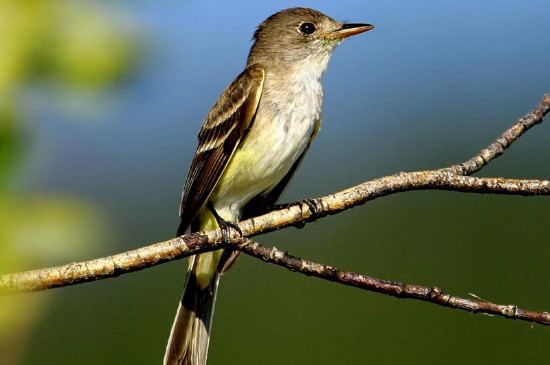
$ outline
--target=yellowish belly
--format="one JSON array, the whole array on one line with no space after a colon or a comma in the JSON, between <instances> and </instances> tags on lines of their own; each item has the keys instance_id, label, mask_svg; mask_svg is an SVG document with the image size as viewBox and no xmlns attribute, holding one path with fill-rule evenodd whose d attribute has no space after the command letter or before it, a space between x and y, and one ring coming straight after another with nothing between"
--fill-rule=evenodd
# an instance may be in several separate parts
<instances>
[{"instance_id":1,"label":"yellowish belly","mask_svg":"<svg viewBox=\"0 0 550 365\"><path fill-rule=\"evenodd\" d=\"M282 123L260 123L256 122L246 137L239 145L216 187L210 199L218 212L224 219L235 221L239 219L244 205L256 196L275 187L280 180L287 174L294 163L305 150L314 131L316 121L297 121L285 127Z\"/></svg>"}]
</instances>

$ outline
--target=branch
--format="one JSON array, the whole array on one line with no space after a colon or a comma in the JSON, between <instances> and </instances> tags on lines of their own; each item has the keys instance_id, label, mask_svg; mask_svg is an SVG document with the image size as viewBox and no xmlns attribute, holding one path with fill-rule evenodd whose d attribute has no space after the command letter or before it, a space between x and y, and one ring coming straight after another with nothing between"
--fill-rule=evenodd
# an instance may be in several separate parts
<instances>
[{"instance_id":1,"label":"branch","mask_svg":"<svg viewBox=\"0 0 550 365\"><path fill-rule=\"evenodd\" d=\"M243 221L238 224L243 236L232 228L229 241L224 243L221 230L214 230L190 234L134 250L98 259L39 270L4 275L0 276L0 293L7 293L44 290L114 277L199 253L225 248L240 250L248 254L302 273L403 298L412 298L470 311L488 313L550 325L548 313L539 313L520 310L513 306L505 306L444 295L438 288L427 288L390 282L372 278L297 259L273 249L269 249L243 238L254 236L290 226L300 226L320 218L331 215L380 197L400 192L415 190L444 190L484 194L531 195L550 195L550 182L546 180L522 180L495 178L481 178L466 176L478 171L503 152L526 131L541 122L550 109L550 95L545 95L540 104L526 116L518 121L489 146L468 161L439 170L402 173L373 180L322 198L312 199L289 205L284 209L276 210L264 215ZM289 261L299 260L300 266L289 265ZM266 249L270 252L269 256L262 256Z\"/></svg>"},{"instance_id":2,"label":"branch","mask_svg":"<svg viewBox=\"0 0 550 365\"><path fill-rule=\"evenodd\" d=\"M550 94L546 94L538 105L528 114L519 120L511 127L497 138L491 145L481 151L469 160L460 164L454 165L444 169L450 172L461 175L470 175L478 171L485 166L492 160L502 155L507 148L532 127L538 124L542 123L544 116L550 111Z\"/></svg>"},{"instance_id":3,"label":"branch","mask_svg":"<svg viewBox=\"0 0 550 365\"><path fill-rule=\"evenodd\" d=\"M544 325L550 325L550 312L536 312L521 309L514 305L504 305L492 303L485 301L472 300L444 294L440 288L436 287L429 288L421 286L405 284L378 279L346 271L342 271L336 268L300 259L276 249L263 246L248 239L244 239L242 243L238 246L240 251L264 261L282 266L292 271L338 283L388 295L399 298L420 300L440 305L446 307L468 311L474 313L482 313L538 323Z\"/></svg>"},{"instance_id":4,"label":"branch","mask_svg":"<svg viewBox=\"0 0 550 365\"><path fill-rule=\"evenodd\" d=\"M467 192L485 194L485 193L515 195L550 195L550 181L526 180L516 180L496 178L481 178L453 175L442 170L434 171L403 173L373 180L329 196L291 204L288 208L272 211L264 215L239 222L238 226L244 237L251 237L290 226L300 226L317 219L338 213L382 196L410 190L432 189ZM10 274L0 275L0 294L16 292L39 291L115 277L197 254L223 248L241 249L233 246L242 242L242 236L232 228L229 242L224 242L221 230L217 229L186 235L133 250L97 259L43 269Z\"/></svg>"}]
</instances>

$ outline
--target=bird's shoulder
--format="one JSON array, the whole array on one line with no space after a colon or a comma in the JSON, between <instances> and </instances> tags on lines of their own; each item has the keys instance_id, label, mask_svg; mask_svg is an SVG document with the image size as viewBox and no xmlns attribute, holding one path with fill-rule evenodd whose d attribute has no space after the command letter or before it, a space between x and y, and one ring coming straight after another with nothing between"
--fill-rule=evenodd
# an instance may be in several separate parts
<instances>
[{"instance_id":1,"label":"bird's shoulder","mask_svg":"<svg viewBox=\"0 0 550 365\"><path fill-rule=\"evenodd\" d=\"M259 64L254 64L249 66L240 74L236 78L225 90L214 105L206 118L199 133L199 137L210 130L219 127L245 105L254 110L257 106L262 90L265 77L265 68Z\"/></svg>"}]
</instances>

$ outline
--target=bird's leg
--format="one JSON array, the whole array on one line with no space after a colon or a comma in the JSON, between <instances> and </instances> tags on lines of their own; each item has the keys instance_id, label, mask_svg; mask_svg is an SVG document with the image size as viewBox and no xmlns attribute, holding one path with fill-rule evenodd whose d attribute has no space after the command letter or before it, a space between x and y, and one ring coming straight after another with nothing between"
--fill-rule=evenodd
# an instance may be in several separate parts
<instances>
[{"instance_id":1,"label":"bird's leg","mask_svg":"<svg viewBox=\"0 0 550 365\"><path fill-rule=\"evenodd\" d=\"M231 228L235 229L238 233L241 238L243 237L242 231L235 223L229 222L223 219L217 212L213 206L212 202L208 202L207 206L214 216L220 228L222 236L222 240L226 243L231 243ZM240 255L240 251L235 251L231 249L227 249L223 251L222 255L218 264L217 270L222 274L228 271L236 261L239 255Z\"/></svg>"},{"instance_id":2,"label":"bird's leg","mask_svg":"<svg viewBox=\"0 0 550 365\"><path fill-rule=\"evenodd\" d=\"M227 221L220 216L215 209L212 203L208 202L207 206L208 208L214 216L217 222L222 234L222 238L225 243L231 243L231 228L235 229L242 238L243 235L241 230L237 224Z\"/></svg>"},{"instance_id":3,"label":"bird's leg","mask_svg":"<svg viewBox=\"0 0 550 365\"><path fill-rule=\"evenodd\" d=\"M307 222L312 222L316 220L319 216L321 212L320 211L317 204L316 199L311 198L307 198L300 201L293 203L277 204L273 206L273 210L287 209L293 206L302 206L302 204L306 204L310 210L311 216L306 220L295 223L294 226L299 229L303 228Z\"/></svg>"},{"instance_id":4,"label":"bird's leg","mask_svg":"<svg viewBox=\"0 0 550 365\"><path fill-rule=\"evenodd\" d=\"M270 211L273 210L278 210L287 209L297 204L295 203L285 203L281 204L275 204L271 207Z\"/></svg>"}]
</instances>

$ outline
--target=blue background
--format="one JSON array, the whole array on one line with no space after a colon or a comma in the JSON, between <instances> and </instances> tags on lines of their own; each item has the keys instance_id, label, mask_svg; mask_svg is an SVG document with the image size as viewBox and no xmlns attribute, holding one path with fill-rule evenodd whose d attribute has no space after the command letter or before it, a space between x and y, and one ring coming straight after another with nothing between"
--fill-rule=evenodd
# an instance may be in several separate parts
<instances>
[{"instance_id":1,"label":"blue background","mask_svg":"<svg viewBox=\"0 0 550 365\"><path fill-rule=\"evenodd\" d=\"M120 29L130 28L140 57L132 61L132 75L92 97L62 94L48 84L28 85L21 97L29 147L13 188L22 193L60 194L86 201L98 211L102 219L89 221L88 228L105 230L93 251L47 262L56 264L104 256L171 238L175 234L181 189L196 146L196 133L214 101L244 66L254 28L270 14L293 5L313 7L338 20L371 23L377 28L343 43L335 52L324 79L325 98L322 130L282 200L289 201L326 195L373 178L399 172L438 168L464 161L489 144L518 118L530 111L550 89L550 62L548 1L319 1L225 2L203 1L123 2L102 2L101 12L120 14L115 23ZM550 359L548 327L446 309L426 303L396 299L301 276L244 256L221 282L211 344L210 364L230 364L443 363L548 363ZM548 224L550 203L546 197L511 197L424 191L386 197L299 229L286 229L257 239L301 257L380 278L428 286L438 285L451 294L467 297L469 292L487 300L542 311L550 307ZM183 260L115 279L27 295L29 299L52 295L21 345L20 364L156 363L160 361L183 284L187 264ZM550 127L544 124L530 132L478 175L546 179L550 176Z\"/></svg>"}]
</instances>

